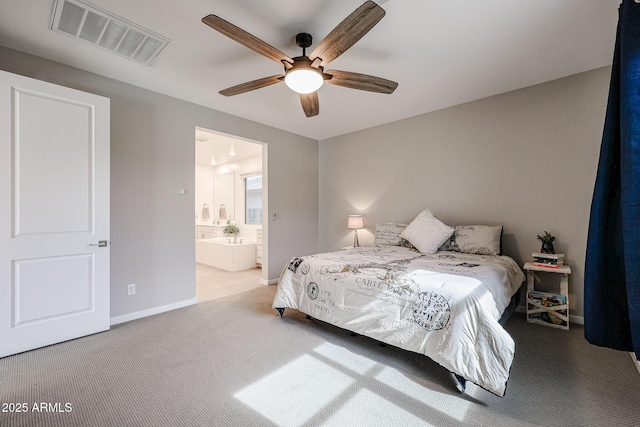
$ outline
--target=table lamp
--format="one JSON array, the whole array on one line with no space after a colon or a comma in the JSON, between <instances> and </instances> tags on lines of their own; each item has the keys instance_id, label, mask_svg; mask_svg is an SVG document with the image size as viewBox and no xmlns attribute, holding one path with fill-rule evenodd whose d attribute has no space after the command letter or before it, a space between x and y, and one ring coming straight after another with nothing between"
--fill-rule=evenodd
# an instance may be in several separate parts
<instances>
[{"instance_id":1,"label":"table lamp","mask_svg":"<svg viewBox=\"0 0 640 427\"><path fill-rule=\"evenodd\" d=\"M354 247L358 247L359 245L357 231L359 229L363 229L364 227L363 219L362 215L349 215L348 220L348 229L350 229L354 230L354 241L353 245Z\"/></svg>"}]
</instances>

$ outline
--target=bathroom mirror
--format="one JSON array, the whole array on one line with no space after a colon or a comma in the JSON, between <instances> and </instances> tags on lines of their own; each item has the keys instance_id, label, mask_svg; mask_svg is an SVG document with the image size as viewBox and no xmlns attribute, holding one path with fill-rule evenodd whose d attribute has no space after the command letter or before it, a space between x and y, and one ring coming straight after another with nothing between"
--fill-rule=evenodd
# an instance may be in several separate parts
<instances>
[{"instance_id":1,"label":"bathroom mirror","mask_svg":"<svg viewBox=\"0 0 640 427\"><path fill-rule=\"evenodd\" d=\"M234 219L235 201L235 171L222 174L216 175L214 179L214 193L213 197L214 203L211 214L215 219L224 221ZM222 217L221 214L226 213L226 217ZM224 205L223 209L220 208Z\"/></svg>"}]
</instances>

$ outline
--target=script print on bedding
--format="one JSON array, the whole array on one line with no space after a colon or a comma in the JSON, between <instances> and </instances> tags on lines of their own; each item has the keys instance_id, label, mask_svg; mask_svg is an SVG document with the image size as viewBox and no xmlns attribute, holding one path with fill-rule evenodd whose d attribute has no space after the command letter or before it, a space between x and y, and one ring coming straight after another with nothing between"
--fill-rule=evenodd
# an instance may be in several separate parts
<instances>
[{"instance_id":1,"label":"script print on bedding","mask_svg":"<svg viewBox=\"0 0 640 427\"><path fill-rule=\"evenodd\" d=\"M273 308L294 308L318 319L401 348L426 355L447 369L499 396L504 395L515 348L513 340L497 321L525 277L510 257L462 254L453 252L439 252L435 254L421 254L411 249L394 246L372 245L362 247L292 259L280 278Z\"/></svg>"}]
</instances>

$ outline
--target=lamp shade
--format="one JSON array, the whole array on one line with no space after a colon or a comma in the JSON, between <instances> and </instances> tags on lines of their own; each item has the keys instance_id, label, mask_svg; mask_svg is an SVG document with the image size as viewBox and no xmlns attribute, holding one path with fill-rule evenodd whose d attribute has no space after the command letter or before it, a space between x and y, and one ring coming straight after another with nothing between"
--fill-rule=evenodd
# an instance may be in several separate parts
<instances>
[{"instance_id":1,"label":"lamp shade","mask_svg":"<svg viewBox=\"0 0 640 427\"><path fill-rule=\"evenodd\" d=\"M348 229L360 229L364 228L364 224L362 215L349 215L348 220Z\"/></svg>"}]
</instances>

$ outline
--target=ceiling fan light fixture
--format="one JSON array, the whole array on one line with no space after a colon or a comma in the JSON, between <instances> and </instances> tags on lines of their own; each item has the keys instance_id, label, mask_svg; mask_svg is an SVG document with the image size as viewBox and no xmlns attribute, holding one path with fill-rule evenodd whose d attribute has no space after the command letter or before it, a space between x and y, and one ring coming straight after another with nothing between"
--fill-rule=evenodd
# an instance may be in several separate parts
<instances>
[{"instance_id":1,"label":"ceiling fan light fixture","mask_svg":"<svg viewBox=\"0 0 640 427\"><path fill-rule=\"evenodd\" d=\"M306 50L312 45L313 39L309 33L298 33L295 38L296 45L302 49L302 56L291 58L272 46L244 30L217 16L211 14L202 18L202 22L215 30L263 56L284 66L284 74L270 76L236 85L220 91L220 95L229 96L236 95L265 87L284 81L288 87L298 94L304 112L307 117L319 115L319 104L317 91L326 79L330 84L359 90L389 94L394 92L399 83L378 77L357 73L335 70L325 73L323 68L341 55L368 33L385 16L385 11L376 2L381 3L387 0L367 0L328 33L307 57Z\"/></svg>"},{"instance_id":2,"label":"ceiling fan light fixture","mask_svg":"<svg viewBox=\"0 0 640 427\"><path fill-rule=\"evenodd\" d=\"M294 67L287 72L285 76L285 84L294 91L300 94L307 94L317 91L322 85L324 80L321 72L316 69L309 67L310 68Z\"/></svg>"}]
</instances>

